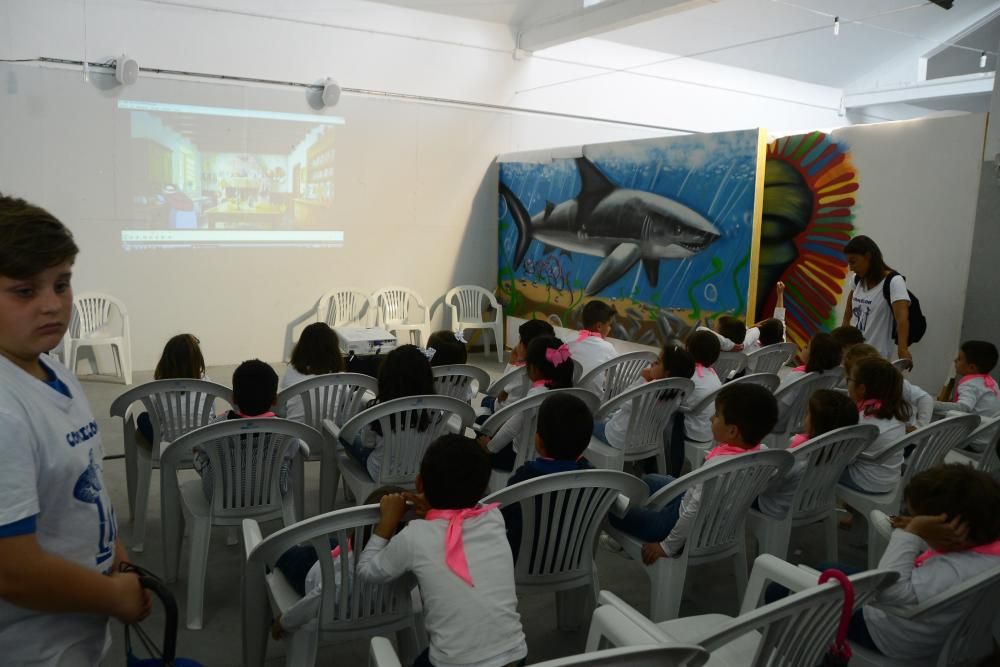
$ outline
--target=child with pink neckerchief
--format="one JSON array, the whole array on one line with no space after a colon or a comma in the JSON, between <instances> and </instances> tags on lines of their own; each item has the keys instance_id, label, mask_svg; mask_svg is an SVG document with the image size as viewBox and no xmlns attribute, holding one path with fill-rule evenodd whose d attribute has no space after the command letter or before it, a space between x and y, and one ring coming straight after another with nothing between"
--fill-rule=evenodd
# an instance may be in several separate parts
<instances>
[{"instance_id":1,"label":"child with pink neckerchief","mask_svg":"<svg viewBox=\"0 0 1000 667\"><path fill-rule=\"evenodd\" d=\"M430 646L414 663L415 667L471 665L501 667L522 663L528 652L517 608L513 560L504 521L497 504L482 506L478 501L485 493L491 476L490 462L484 451L469 439L459 435L444 435L429 446L424 455L416 482L417 493L389 494L380 501L381 519L358 561L358 578L376 583L389 582L409 572L415 576L423 604L425 624ZM396 534L408 503L413 505L417 518Z\"/></svg>"},{"instance_id":2,"label":"child with pink neckerchief","mask_svg":"<svg viewBox=\"0 0 1000 667\"><path fill-rule=\"evenodd\" d=\"M614 347L606 338L610 334L616 313L613 307L601 300L594 300L587 303L582 310L581 317L583 328L576 339L568 343L571 356L581 365L583 374L587 374L599 365L616 357L618 353ZM604 379L603 374L583 388L593 391L599 395L604 393Z\"/></svg>"},{"instance_id":3,"label":"child with pink neckerchief","mask_svg":"<svg viewBox=\"0 0 1000 667\"><path fill-rule=\"evenodd\" d=\"M998 351L996 346L989 342L972 340L962 343L957 357L954 362L957 380L945 387L934 408L934 413L944 413L948 411L960 411L979 415L985 419L1000 416L1000 390L996 381L990 374L998 363ZM969 448L978 452L983 452L989 443L989 438L971 443Z\"/></svg>"},{"instance_id":4,"label":"child with pink neckerchief","mask_svg":"<svg viewBox=\"0 0 1000 667\"><path fill-rule=\"evenodd\" d=\"M527 374L531 384L525 398L553 389L569 388L573 386L573 364L568 346L555 337L542 336L532 340L527 349L526 356ZM493 436L483 435L478 436L478 443L490 454L492 468L509 472L513 471L517 453L517 447L535 447L533 442L523 443L515 442L516 436L522 431L523 414L507 420Z\"/></svg>"}]
</instances>

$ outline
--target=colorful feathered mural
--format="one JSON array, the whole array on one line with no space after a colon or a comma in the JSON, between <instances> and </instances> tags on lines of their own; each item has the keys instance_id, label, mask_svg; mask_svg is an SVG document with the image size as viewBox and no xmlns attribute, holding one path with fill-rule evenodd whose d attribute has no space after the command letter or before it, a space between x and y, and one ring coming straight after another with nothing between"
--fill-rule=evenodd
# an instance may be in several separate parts
<instances>
[{"instance_id":1,"label":"colorful feathered mural","mask_svg":"<svg viewBox=\"0 0 1000 667\"><path fill-rule=\"evenodd\" d=\"M771 315L775 302L775 285L779 280L787 284L785 297L787 338L803 348L815 333L832 329L840 323L836 307L843 291L847 270L843 248L853 234L854 207L859 184L857 171L851 161L848 147L819 131L777 139L768 146L765 173L763 212L758 273L757 321Z\"/></svg>"}]
</instances>

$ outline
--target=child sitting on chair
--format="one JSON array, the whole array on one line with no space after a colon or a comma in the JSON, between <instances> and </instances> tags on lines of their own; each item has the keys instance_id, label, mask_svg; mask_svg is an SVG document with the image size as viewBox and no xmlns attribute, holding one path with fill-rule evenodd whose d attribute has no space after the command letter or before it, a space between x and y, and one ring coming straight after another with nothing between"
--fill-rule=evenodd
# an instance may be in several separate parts
<instances>
[{"instance_id":1,"label":"child sitting on chair","mask_svg":"<svg viewBox=\"0 0 1000 667\"><path fill-rule=\"evenodd\" d=\"M840 368L842 357L841 347L830 333L819 332L811 338L808 346L800 355L803 364L792 369L782 380L778 388L780 390L799 378L809 373L821 374ZM784 392L779 407L790 408L796 399L795 392Z\"/></svg>"},{"instance_id":2,"label":"child sitting on chair","mask_svg":"<svg viewBox=\"0 0 1000 667\"><path fill-rule=\"evenodd\" d=\"M927 470L914 476L903 492L908 516L892 518L893 530L888 546L878 565L878 569L898 571L900 579L876 596L875 604L901 607L914 606L960 585L969 579L1000 566L1000 485L988 475L963 464L947 464ZM852 640L900 661L935 657L964 610L960 606L912 619L903 618L873 606L866 606L852 618Z\"/></svg>"},{"instance_id":3,"label":"child sitting on chair","mask_svg":"<svg viewBox=\"0 0 1000 667\"><path fill-rule=\"evenodd\" d=\"M935 403L932 397L920 387L910 382L904 376L903 381L903 399L910 407L911 415L906 424L907 433L927 425L932 421ZM881 358L880 352L872 346L862 342L851 347L843 354L843 362L845 377L849 377L850 370L862 359L871 358Z\"/></svg>"},{"instance_id":4,"label":"child sitting on chair","mask_svg":"<svg viewBox=\"0 0 1000 667\"><path fill-rule=\"evenodd\" d=\"M776 303L772 317L758 322L755 326L747 328L743 320L732 316L724 315L716 318L712 329L698 328L714 332L720 341L722 351L741 351L749 353L766 346L783 342L785 338L785 312L783 295L785 287L784 283L778 282L776 286Z\"/></svg>"},{"instance_id":5,"label":"child sitting on chair","mask_svg":"<svg viewBox=\"0 0 1000 667\"><path fill-rule=\"evenodd\" d=\"M410 572L416 577L423 605L430 647L413 664L417 666L436 665L511 665L523 660L528 652L517 608L513 562L503 517L496 505L479 506L491 476L490 459L474 442L460 435L445 435L432 443L424 455L416 482L417 494L390 494L381 499L381 519L359 559L358 577L376 583L388 582ZM397 534L396 530L406 510L407 501L413 504L417 517Z\"/></svg>"},{"instance_id":6,"label":"child sitting on chair","mask_svg":"<svg viewBox=\"0 0 1000 667\"><path fill-rule=\"evenodd\" d=\"M684 407L690 409L702 402L705 398L722 387L722 383L713 367L720 355L720 341L712 332L705 330L696 330L690 334L686 342L686 348L695 362L695 370L691 377L694 384L694 389L684 402ZM703 410L679 415L671 432L671 474L678 476L683 462L684 439L700 442L707 442L712 440L711 418L714 413L714 406L708 404Z\"/></svg>"},{"instance_id":7,"label":"child sitting on chair","mask_svg":"<svg viewBox=\"0 0 1000 667\"><path fill-rule=\"evenodd\" d=\"M216 417L221 420L248 418L258 419L276 417L273 409L276 403L278 380L277 374L270 365L257 359L242 362L234 372L232 377L234 409ZM211 461L200 445L193 449L193 466L201 477L205 498L212 499L214 490L214 480ZM298 449L289 446L280 469L279 487L283 496L288 492L288 475L292 461Z\"/></svg>"},{"instance_id":8,"label":"child sitting on chair","mask_svg":"<svg viewBox=\"0 0 1000 667\"><path fill-rule=\"evenodd\" d=\"M207 379L205 362L200 346L200 340L192 334L185 333L176 335L169 339L164 347L159 360L154 371L154 380L173 379ZM149 448L154 438L152 422L147 412L141 412L136 419L136 428L143 437L138 443ZM199 404L195 409L201 409Z\"/></svg>"},{"instance_id":9,"label":"child sitting on chair","mask_svg":"<svg viewBox=\"0 0 1000 667\"><path fill-rule=\"evenodd\" d=\"M461 332L454 332L447 330L433 332L428 339L427 348L429 352L433 349L433 354L430 358L430 365L434 367L446 365L467 364L467 348L464 336L460 338Z\"/></svg>"},{"instance_id":10,"label":"child sitting on chair","mask_svg":"<svg viewBox=\"0 0 1000 667\"><path fill-rule=\"evenodd\" d=\"M973 340L962 343L957 357L954 362L957 380L953 380L943 389L934 409L935 413L945 413L949 411L958 411L980 415L984 419L1000 416L1000 392L996 380L990 376L998 361L998 350L991 342ZM989 443L989 438L970 442L969 448L977 452L983 452Z\"/></svg>"},{"instance_id":11,"label":"child sitting on chair","mask_svg":"<svg viewBox=\"0 0 1000 667\"><path fill-rule=\"evenodd\" d=\"M290 362L279 384L279 391L314 376L343 372L345 367L338 336L335 331L323 322L317 322L305 327L292 351ZM285 418L302 422L305 415L301 396L294 396L285 405Z\"/></svg>"},{"instance_id":12,"label":"child sitting on chair","mask_svg":"<svg viewBox=\"0 0 1000 667\"><path fill-rule=\"evenodd\" d=\"M582 374L585 375L598 366L619 355L612 344L604 339L610 334L616 314L615 308L600 300L592 300L585 305L581 314L581 321L583 328L576 339L568 343L571 355L582 366ZM604 378L600 376L583 387L603 396Z\"/></svg>"},{"instance_id":13,"label":"child sitting on chair","mask_svg":"<svg viewBox=\"0 0 1000 667\"><path fill-rule=\"evenodd\" d=\"M703 468L726 461L731 457L761 450L761 440L769 434L777 422L778 410L773 394L763 386L749 384L736 384L725 387L715 400L715 413L711 419L712 432L717 445L707 453ZM646 542L642 549L643 562L649 566L659 558L679 556L684 547L701 502L702 487L695 485L660 509L633 506L624 517L609 516L611 525ZM647 475L642 478L652 495L675 480L666 475Z\"/></svg>"},{"instance_id":14,"label":"child sitting on chair","mask_svg":"<svg viewBox=\"0 0 1000 667\"><path fill-rule=\"evenodd\" d=\"M573 395L557 394L544 399L539 409L534 445L537 453L536 458L521 465L509 479L508 486L539 477L556 473L592 469L593 467L584 455L589 444L593 426L593 417L591 411L581 399ZM515 504L501 509L506 525L512 552L516 561L521 538L522 519L520 505Z\"/></svg>"},{"instance_id":15,"label":"child sitting on chair","mask_svg":"<svg viewBox=\"0 0 1000 667\"><path fill-rule=\"evenodd\" d=\"M528 346L534 338L545 336L555 338L555 333L551 324L544 320L533 319L524 322L518 327L519 341L511 352L509 362L504 370L503 375L525 365ZM498 393L497 397L489 396L484 397L481 404L490 413L494 413L512 402L524 397L525 392L520 384L516 384Z\"/></svg>"},{"instance_id":16,"label":"child sitting on chair","mask_svg":"<svg viewBox=\"0 0 1000 667\"><path fill-rule=\"evenodd\" d=\"M293 632L318 617L323 583L319 558L314 547L310 545L298 545L285 552L275 563L275 568L280 571L290 585L301 598L273 620L271 633L273 639L278 640L282 638L285 632ZM384 496L391 494L406 493L404 488L393 486L384 486L371 493L365 500L364 505L378 504ZM330 555L334 562L335 586L339 589L341 582L340 558L343 551L332 537L330 543L331 548ZM349 570L353 564L353 551L350 544L347 549Z\"/></svg>"}]
</instances>

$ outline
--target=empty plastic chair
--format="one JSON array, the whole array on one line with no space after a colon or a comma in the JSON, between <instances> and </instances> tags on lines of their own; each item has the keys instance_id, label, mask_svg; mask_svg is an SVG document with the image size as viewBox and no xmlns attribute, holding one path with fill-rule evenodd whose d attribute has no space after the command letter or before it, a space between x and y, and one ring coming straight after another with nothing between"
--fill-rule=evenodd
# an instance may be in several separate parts
<instances>
[{"instance_id":1,"label":"empty plastic chair","mask_svg":"<svg viewBox=\"0 0 1000 667\"><path fill-rule=\"evenodd\" d=\"M400 340L400 344L412 342L412 333L417 333L416 346L425 345L430 335L429 312L421 297L410 289L403 287L388 287L376 291L371 297L375 304L378 326L394 334L399 338L403 338L401 334L406 334L404 339ZM420 320L414 321L414 313L419 313Z\"/></svg>"},{"instance_id":2,"label":"empty plastic chair","mask_svg":"<svg viewBox=\"0 0 1000 667\"><path fill-rule=\"evenodd\" d=\"M621 355L599 365L573 383L585 388L597 385L598 378L603 378L603 393L598 397L605 403L623 392L639 379L642 371L658 358L658 354L651 351L639 351Z\"/></svg>"},{"instance_id":3,"label":"empty plastic chair","mask_svg":"<svg viewBox=\"0 0 1000 667\"><path fill-rule=\"evenodd\" d=\"M70 324L64 342L64 352L68 368L75 374L80 349L87 347L110 347L114 359L116 375L123 378L125 385L132 385L132 369L129 315L122 301L110 295L101 293L83 293L74 297Z\"/></svg>"},{"instance_id":4,"label":"empty plastic chair","mask_svg":"<svg viewBox=\"0 0 1000 667\"><path fill-rule=\"evenodd\" d=\"M997 449L1000 444L1000 416L983 420L978 428L970 434L963 443L948 453L946 461L969 462L974 463L979 470L990 473L1000 470L1000 460ZM962 414L956 411L950 414Z\"/></svg>"},{"instance_id":5,"label":"empty plastic chair","mask_svg":"<svg viewBox=\"0 0 1000 667\"><path fill-rule=\"evenodd\" d=\"M485 288L473 285L461 285L453 288L446 293L444 303L450 306L452 329L456 331L475 329L492 332L497 355L498 362L503 362L503 312L493 293ZM483 320L483 309L484 305L493 310L494 314L494 320ZM484 353L489 351L484 339Z\"/></svg>"},{"instance_id":6,"label":"empty plastic chair","mask_svg":"<svg viewBox=\"0 0 1000 667\"><path fill-rule=\"evenodd\" d=\"M318 300L316 308L317 314L317 321L324 322L332 328L353 326L360 327L368 327L375 316L375 307L369 295L358 289L348 288L334 289L325 294Z\"/></svg>"}]
</instances>

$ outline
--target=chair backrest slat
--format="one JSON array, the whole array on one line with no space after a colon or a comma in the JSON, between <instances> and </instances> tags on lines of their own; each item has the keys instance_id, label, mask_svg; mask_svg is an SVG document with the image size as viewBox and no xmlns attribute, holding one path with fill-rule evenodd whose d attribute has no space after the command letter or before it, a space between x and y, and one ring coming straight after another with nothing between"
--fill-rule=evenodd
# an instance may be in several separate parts
<instances>
[{"instance_id":1,"label":"chair backrest slat","mask_svg":"<svg viewBox=\"0 0 1000 667\"><path fill-rule=\"evenodd\" d=\"M302 422L322 432L323 421L328 419L341 426L365 408L367 402L366 393L377 393L377 380L369 376L355 373L335 373L307 378L284 389L278 394L277 403L279 414L283 415L290 401L297 397L302 401L304 415Z\"/></svg>"},{"instance_id":2,"label":"chair backrest slat","mask_svg":"<svg viewBox=\"0 0 1000 667\"><path fill-rule=\"evenodd\" d=\"M467 364L451 364L442 366L433 367L432 371L436 389L439 394L453 397L466 402L470 397L470 391L485 391L489 383L489 375L480 368Z\"/></svg>"},{"instance_id":3,"label":"chair backrest slat","mask_svg":"<svg viewBox=\"0 0 1000 667\"><path fill-rule=\"evenodd\" d=\"M796 347L794 343L778 343L766 346L747 354L747 373L777 373L795 353Z\"/></svg>"},{"instance_id":4,"label":"chair backrest slat","mask_svg":"<svg viewBox=\"0 0 1000 667\"><path fill-rule=\"evenodd\" d=\"M576 384L580 386L590 388L595 386L598 379L603 377L603 392L600 396L602 403L614 398L630 387L640 376L641 372L656 360L657 356L655 352L638 351L621 355L599 365L582 376Z\"/></svg>"},{"instance_id":5,"label":"chair backrest slat","mask_svg":"<svg viewBox=\"0 0 1000 667\"><path fill-rule=\"evenodd\" d=\"M970 414L951 417L932 423L906 436L912 438L917 446L912 451L906 461L902 483L904 488L915 475L943 463L947 453L965 441L979 423L979 416Z\"/></svg>"},{"instance_id":6,"label":"chair backrest slat","mask_svg":"<svg viewBox=\"0 0 1000 667\"><path fill-rule=\"evenodd\" d=\"M878 428L870 423L836 429L817 437L792 451L796 459L796 468L801 467L802 475L795 492L791 508L792 515L800 518L834 510L836 495L836 487L845 468L879 436Z\"/></svg>"},{"instance_id":7,"label":"chair backrest slat","mask_svg":"<svg viewBox=\"0 0 1000 667\"><path fill-rule=\"evenodd\" d=\"M739 373L747 368L747 355L741 352L722 352L713 367L722 383L726 383L734 375Z\"/></svg>"}]
</instances>

